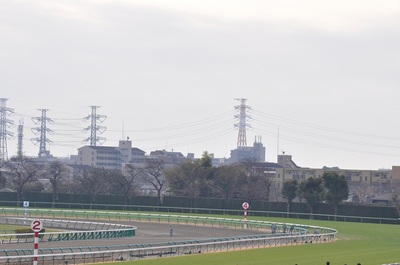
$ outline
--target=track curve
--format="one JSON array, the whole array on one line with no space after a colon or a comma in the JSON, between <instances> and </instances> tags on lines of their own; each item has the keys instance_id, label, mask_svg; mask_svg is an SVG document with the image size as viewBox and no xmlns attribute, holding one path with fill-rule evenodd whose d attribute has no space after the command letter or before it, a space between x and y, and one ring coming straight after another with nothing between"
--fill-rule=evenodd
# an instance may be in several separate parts
<instances>
[{"instance_id":1,"label":"track curve","mask_svg":"<svg viewBox=\"0 0 400 265\"><path fill-rule=\"evenodd\" d=\"M152 214L132 213L100 212L52 210L41 212L36 210L36 216L47 217L51 215L59 217L63 216L72 218L89 220L89 216L96 220L107 220L117 224L139 227L135 237L125 238L107 238L107 244L114 249L101 249L99 245L104 245L104 239L98 241L94 239L81 241L51 242L40 242L40 248L42 249L48 246L52 248L57 247L61 252L54 252L38 255L43 264L75 264L103 262L109 261L134 260L152 257L186 255L194 253L203 253L240 250L251 248L262 248L266 247L328 242L335 240L336 230L330 228L250 220L245 221L236 219L208 217ZM33 260L33 255L28 255L24 253L11 256L7 252L7 257L0 257L0 262L6 260L8 264L28 264ZM295 227L294 232L287 233L286 227ZM174 237L169 236L171 224L174 229ZM27 242L26 245L17 246L32 248ZM85 245L90 250L83 250ZM89 247L97 244L97 248ZM311 235L311 231L316 232ZM0 249L4 249L4 244ZM68 249L72 250L67 253Z\"/></svg>"}]
</instances>

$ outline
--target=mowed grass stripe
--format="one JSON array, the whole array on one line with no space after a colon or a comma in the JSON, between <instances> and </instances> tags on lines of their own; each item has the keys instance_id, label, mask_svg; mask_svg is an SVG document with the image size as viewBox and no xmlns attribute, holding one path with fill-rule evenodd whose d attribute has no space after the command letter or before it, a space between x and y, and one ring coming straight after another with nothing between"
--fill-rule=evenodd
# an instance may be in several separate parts
<instances>
[{"instance_id":1,"label":"mowed grass stripe","mask_svg":"<svg viewBox=\"0 0 400 265\"><path fill-rule=\"evenodd\" d=\"M147 265L202 265L206 264L227 265L248 265L252 264L275 265L325 265L328 260L331 265L348 265L360 263L363 265L378 265L387 263L400 262L400 225L395 225L339 222L274 218L257 218L255 219L282 222L314 225L334 228L339 231L336 242L331 242L319 244L311 244L292 246L245 250L232 252L204 254L167 258L152 259L118 263L124 265L130 264Z\"/></svg>"},{"instance_id":2,"label":"mowed grass stripe","mask_svg":"<svg viewBox=\"0 0 400 265\"><path fill-rule=\"evenodd\" d=\"M0 224L0 234L14 234L16 229L26 228L30 228L30 226L29 225L25 226L15 225L4 224Z\"/></svg>"}]
</instances>

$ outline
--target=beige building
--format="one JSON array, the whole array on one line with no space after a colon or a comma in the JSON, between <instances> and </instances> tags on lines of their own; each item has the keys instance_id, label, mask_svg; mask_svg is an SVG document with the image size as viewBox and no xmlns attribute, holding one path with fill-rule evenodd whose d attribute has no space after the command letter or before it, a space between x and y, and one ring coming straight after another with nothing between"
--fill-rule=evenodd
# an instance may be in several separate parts
<instances>
[{"instance_id":1,"label":"beige building","mask_svg":"<svg viewBox=\"0 0 400 265\"><path fill-rule=\"evenodd\" d=\"M400 166L393 166L392 169L392 173L393 191L395 192L400 193Z\"/></svg>"},{"instance_id":2,"label":"beige building","mask_svg":"<svg viewBox=\"0 0 400 265\"><path fill-rule=\"evenodd\" d=\"M118 147L106 146L84 146L78 149L77 164L108 169L113 169L122 170L127 163L138 167L142 167L146 166L146 159L159 159L164 162L165 167L169 167L181 163L187 159L182 153L163 150L158 150L150 152L150 155L146 155L144 151L138 148L132 146L132 141L128 140L120 140Z\"/></svg>"},{"instance_id":3,"label":"beige building","mask_svg":"<svg viewBox=\"0 0 400 265\"><path fill-rule=\"evenodd\" d=\"M278 164L282 168L275 168L276 171L274 181L278 187L282 187L283 183L289 180L296 180L300 182L312 177L319 178L326 172L334 172L339 175L343 175L347 179L351 194L359 196L363 202L366 198L392 192L394 187L394 182L400 183L400 166L394 166L392 170L387 169L373 170L362 170L342 169L335 167L331 168L325 167L321 169L303 168L296 165L293 161L291 156L283 154L284 155L278 155Z\"/></svg>"},{"instance_id":4,"label":"beige building","mask_svg":"<svg viewBox=\"0 0 400 265\"><path fill-rule=\"evenodd\" d=\"M128 140L119 141L119 147L101 146L85 146L78 149L78 156L77 160L79 165L85 165L93 167L99 167L107 169L117 169L119 170L123 168L124 164L128 163L137 165L142 166L145 162L145 152L137 148L132 147L132 142Z\"/></svg>"}]
</instances>

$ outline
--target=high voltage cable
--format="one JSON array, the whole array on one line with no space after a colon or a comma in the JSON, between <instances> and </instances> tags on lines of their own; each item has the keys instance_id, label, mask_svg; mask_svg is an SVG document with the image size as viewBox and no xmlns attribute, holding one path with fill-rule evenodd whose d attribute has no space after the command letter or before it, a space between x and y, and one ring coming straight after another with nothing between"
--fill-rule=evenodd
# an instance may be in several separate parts
<instances>
[{"instance_id":1,"label":"high voltage cable","mask_svg":"<svg viewBox=\"0 0 400 265\"><path fill-rule=\"evenodd\" d=\"M173 139L193 136L201 133L214 131L221 128L226 128L229 124L229 122L220 123L221 120L226 120L227 114L233 112L229 111L212 117L178 125L171 126L152 129L132 130L132 131L137 133L144 132L158 133L161 131L169 131L183 129L188 129L188 131L170 135L155 137L150 137L141 139L139 138L135 141L152 141L156 140ZM82 136L84 131L84 130L79 127L79 124L83 124L83 119L56 119L52 118L53 122L51 123L52 131L49 133L55 137L60 136L66 136L72 138L81 138L79 133L82 132ZM206 137L200 138L193 140L186 141L186 143L196 143L205 139L211 139L216 136L223 135L227 133L224 131L222 133L217 131L217 134L210 134ZM50 143L53 147L55 145L66 146L60 143L79 143L83 141L61 141L57 140ZM65 129L59 130L53 128L61 126L67 126L78 129ZM213 124L199 128L199 126L212 123L213 122L218 122L218 124ZM75 134L63 133L66 131L71 132L75 132ZM72 122L59 122L59 120L68 121L74 121ZM117 130L119 131L129 132L131 130ZM115 132L116 130L107 130L107 132ZM22 115L27 117L30 115ZM28 128L32 127L26 126Z\"/></svg>"},{"instance_id":2,"label":"high voltage cable","mask_svg":"<svg viewBox=\"0 0 400 265\"><path fill-rule=\"evenodd\" d=\"M80 135L76 134L71 134L55 133L50 134L53 136L53 135L56 136L68 136L74 138L74 137L76 138L80 137L81 138L84 138L84 136L81 137L81 136L79 136L84 134L78 134Z\"/></svg>"},{"instance_id":3,"label":"high voltage cable","mask_svg":"<svg viewBox=\"0 0 400 265\"><path fill-rule=\"evenodd\" d=\"M344 139L340 137L312 132L292 128L291 126L301 126L306 128L310 128L315 130L324 131L331 133L336 133L353 137L362 137L381 140L392 140L399 141L400 138L396 137L386 136L371 134L348 131L332 128L317 125L298 121L257 111L253 112L259 113L271 120L275 121L275 123L269 122L262 120L254 119L252 120L258 122L262 125L270 127L271 123L275 128L279 128L279 138L298 143L335 150L347 151L348 152L365 153L377 155L391 156L398 157L400 155L386 152L365 151L365 149L351 148L347 146L343 146L331 145L301 138L290 136L281 132L286 132L293 133L297 135L301 135L315 139L319 139L332 141L341 143L342 144L351 144L361 146L389 148L392 149L399 149L399 146L381 144L356 140ZM269 130L257 129L257 126L253 126L255 130L276 137L278 133L273 133ZM282 121L288 124L288 126L281 126L278 121Z\"/></svg>"},{"instance_id":4,"label":"high voltage cable","mask_svg":"<svg viewBox=\"0 0 400 265\"><path fill-rule=\"evenodd\" d=\"M146 129L122 130L108 130L106 131L113 132L119 132L123 131L128 132L155 132L160 131L175 130L179 129L192 127L199 126L203 124L208 123L215 121L224 120L227 116L228 113L233 113L230 111L228 112L222 113L216 116L215 115L211 118L208 118L191 122L176 125L172 125L167 127L163 127ZM51 127L56 126L69 126L77 128L79 128L78 124L85 124L85 119L79 118L81 119L66 119L54 118L52 117L53 122L51 123ZM76 123L69 123L59 122L59 120L67 120L76 121ZM19 115L23 115L26 117L32 118L32 116L21 114ZM28 127L29 129L29 126L25 126Z\"/></svg>"},{"instance_id":5,"label":"high voltage cable","mask_svg":"<svg viewBox=\"0 0 400 265\"><path fill-rule=\"evenodd\" d=\"M201 125L205 123L209 123L213 121L225 120L225 117L226 119L228 111L217 116L213 116L213 118L209 118L196 121L182 124L167 126L169 127L163 127L147 129L123 130L106 130L109 131L113 131L122 132L120 131L129 132L155 132L162 131L175 130L189 127L193 127Z\"/></svg>"},{"instance_id":6,"label":"high voltage cable","mask_svg":"<svg viewBox=\"0 0 400 265\"><path fill-rule=\"evenodd\" d=\"M345 147L339 147L331 145L323 144L317 144L313 142L308 141L303 139L299 139L294 137L286 136L281 137L291 141L299 143L305 143L305 144L317 146L330 149L334 149L342 151L349 151L354 152L361 153L365 154L366 153L379 155L392 156L400 157L400 154L393 154L377 152L372 151L368 151L357 149Z\"/></svg>"},{"instance_id":7,"label":"high voltage cable","mask_svg":"<svg viewBox=\"0 0 400 265\"><path fill-rule=\"evenodd\" d=\"M226 135L231 132L233 131L231 130L227 130L222 132L209 135L193 140L186 141L182 142L173 143L174 147L186 146L192 144L194 144L206 141L207 140L213 139ZM155 146L148 148L146 149L156 149L159 147L153 147ZM171 140L169 139L163 139L166 140Z\"/></svg>"},{"instance_id":8,"label":"high voltage cable","mask_svg":"<svg viewBox=\"0 0 400 265\"><path fill-rule=\"evenodd\" d=\"M281 120L288 123L300 125L306 127L333 132L349 135L368 137L382 139L400 140L400 137L396 137L377 135L358 132L354 132L342 130L335 128L321 126L309 123L301 122L294 120L274 115L265 113L260 111L254 111L256 112L271 118L275 120ZM277 123L276 126L280 126Z\"/></svg>"},{"instance_id":9,"label":"high voltage cable","mask_svg":"<svg viewBox=\"0 0 400 265\"><path fill-rule=\"evenodd\" d=\"M362 145L367 145L379 147L391 148L396 149L400 149L400 146L378 144L376 143L361 141L347 139L339 138L340 137L327 136L310 132L307 132L299 130L286 127L279 126L280 132L285 131L292 132L298 134L316 138L332 141L347 143Z\"/></svg>"},{"instance_id":10,"label":"high voltage cable","mask_svg":"<svg viewBox=\"0 0 400 265\"><path fill-rule=\"evenodd\" d=\"M214 129L226 128L225 124L220 124L220 125L213 127L210 126L210 127L199 128L195 130L187 132L181 132L174 134L165 135L154 137L144 137L146 138L134 137L135 141L148 141L157 140L172 139L186 137L195 135L199 134L203 134L207 132L208 131L213 131L209 129L211 129L216 130Z\"/></svg>"},{"instance_id":11,"label":"high voltage cable","mask_svg":"<svg viewBox=\"0 0 400 265\"><path fill-rule=\"evenodd\" d=\"M343 151L354 152L361 153L365 153L381 155L390 156L400 156L400 154L393 154L380 152L368 151L352 148L347 147L330 145L313 141L307 140L303 138L298 138L291 136L283 134L279 134L280 139L284 139L289 141L307 145L312 146L320 147L328 149L333 149ZM276 134L267 133L267 134L272 136L276 136ZM264 133L266 132L264 131L260 131Z\"/></svg>"}]
</instances>

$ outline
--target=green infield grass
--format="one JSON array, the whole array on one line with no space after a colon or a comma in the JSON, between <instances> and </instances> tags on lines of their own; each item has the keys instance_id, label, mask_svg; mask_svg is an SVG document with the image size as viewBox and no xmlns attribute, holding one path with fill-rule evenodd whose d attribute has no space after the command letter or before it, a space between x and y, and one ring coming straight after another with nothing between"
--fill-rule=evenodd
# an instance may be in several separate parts
<instances>
[{"instance_id":1,"label":"green infield grass","mask_svg":"<svg viewBox=\"0 0 400 265\"><path fill-rule=\"evenodd\" d=\"M351 223L326 221L268 218L268 220L273 221L314 225L334 228L338 230L337 240L333 242L282 247L263 248L221 253L202 254L168 258L163 258L124 262L117 262L121 265L135 264L140 265L209 265L213 264L220 265L248 265L252 264L275 265L326 265L328 261L332 265L356 265L359 263L362 265L378 265L390 263L400 262L400 226L396 225L357 223Z\"/></svg>"},{"instance_id":2,"label":"green infield grass","mask_svg":"<svg viewBox=\"0 0 400 265\"><path fill-rule=\"evenodd\" d=\"M26 226L16 225L0 224L0 234L14 234L16 229L26 228L30 228L30 226L28 225Z\"/></svg>"}]
</instances>

